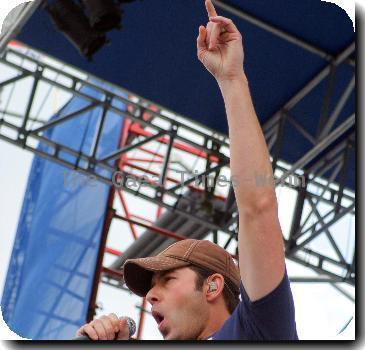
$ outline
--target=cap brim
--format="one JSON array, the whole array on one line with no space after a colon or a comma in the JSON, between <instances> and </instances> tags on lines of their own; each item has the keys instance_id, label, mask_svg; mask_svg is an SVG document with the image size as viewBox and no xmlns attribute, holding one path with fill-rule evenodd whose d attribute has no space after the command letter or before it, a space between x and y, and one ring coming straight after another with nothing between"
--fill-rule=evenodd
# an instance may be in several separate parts
<instances>
[{"instance_id":1,"label":"cap brim","mask_svg":"<svg viewBox=\"0 0 365 350\"><path fill-rule=\"evenodd\" d=\"M148 292L150 290L152 277L154 272L158 272L165 271L182 267L188 266L191 264L186 261L164 256L156 256L152 257L133 259L128 259L125 263L123 267L124 280L128 288L134 293L139 296L144 297Z\"/></svg>"}]
</instances>

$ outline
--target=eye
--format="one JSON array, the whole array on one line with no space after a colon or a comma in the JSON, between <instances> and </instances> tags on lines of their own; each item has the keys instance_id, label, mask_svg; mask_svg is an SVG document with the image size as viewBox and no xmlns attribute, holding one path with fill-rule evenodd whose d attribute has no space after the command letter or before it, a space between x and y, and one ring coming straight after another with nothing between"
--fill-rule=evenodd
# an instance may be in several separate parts
<instances>
[{"instance_id":1,"label":"eye","mask_svg":"<svg viewBox=\"0 0 365 350\"><path fill-rule=\"evenodd\" d=\"M176 278L172 276L166 276L164 279L165 282L167 282L174 279Z\"/></svg>"}]
</instances>

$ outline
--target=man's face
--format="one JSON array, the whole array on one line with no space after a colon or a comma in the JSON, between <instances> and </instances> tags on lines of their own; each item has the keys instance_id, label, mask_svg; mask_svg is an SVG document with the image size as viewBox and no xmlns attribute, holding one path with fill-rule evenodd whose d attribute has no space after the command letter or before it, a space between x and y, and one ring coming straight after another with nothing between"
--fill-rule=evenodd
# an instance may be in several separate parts
<instances>
[{"instance_id":1,"label":"man's face","mask_svg":"<svg viewBox=\"0 0 365 350\"><path fill-rule=\"evenodd\" d=\"M196 273L187 267L154 274L152 280L152 286L146 297L148 301L152 306L152 314L158 324L158 328L165 340L179 339L177 340L198 339L207 324L208 314L207 302L202 291L196 290Z\"/></svg>"}]
</instances>

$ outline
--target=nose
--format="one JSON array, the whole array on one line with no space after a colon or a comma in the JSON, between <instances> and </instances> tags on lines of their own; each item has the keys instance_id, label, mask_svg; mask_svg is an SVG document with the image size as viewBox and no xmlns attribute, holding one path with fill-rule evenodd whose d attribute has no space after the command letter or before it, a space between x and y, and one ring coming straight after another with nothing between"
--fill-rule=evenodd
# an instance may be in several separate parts
<instances>
[{"instance_id":1,"label":"nose","mask_svg":"<svg viewBox=\"0 0 365 350\"><path fill-rule=\"evenodd\" d=\"M156 286L153 286L148 292L146 295L146 298L148 302L152 305L159 300L159 299Z\"/></svg>"}]
</instances>

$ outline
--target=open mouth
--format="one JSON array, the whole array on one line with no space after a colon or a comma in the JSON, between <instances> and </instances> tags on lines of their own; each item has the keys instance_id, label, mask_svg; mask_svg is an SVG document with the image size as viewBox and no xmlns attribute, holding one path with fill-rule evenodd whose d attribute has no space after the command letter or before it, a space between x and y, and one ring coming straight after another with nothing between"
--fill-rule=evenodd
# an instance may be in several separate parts
<instances>
[{"instance_id":1,"label":"open mouth","mask_svg":"<svg viewBox=\"0 0 365 350\"><path fill-rule=\"evenodd\" d=\"M157 323L159 326L160 324L164 319L164 316L161 314L155 311L154 312L153 310L152 315Z\"/></svg>"}]
</instances>

